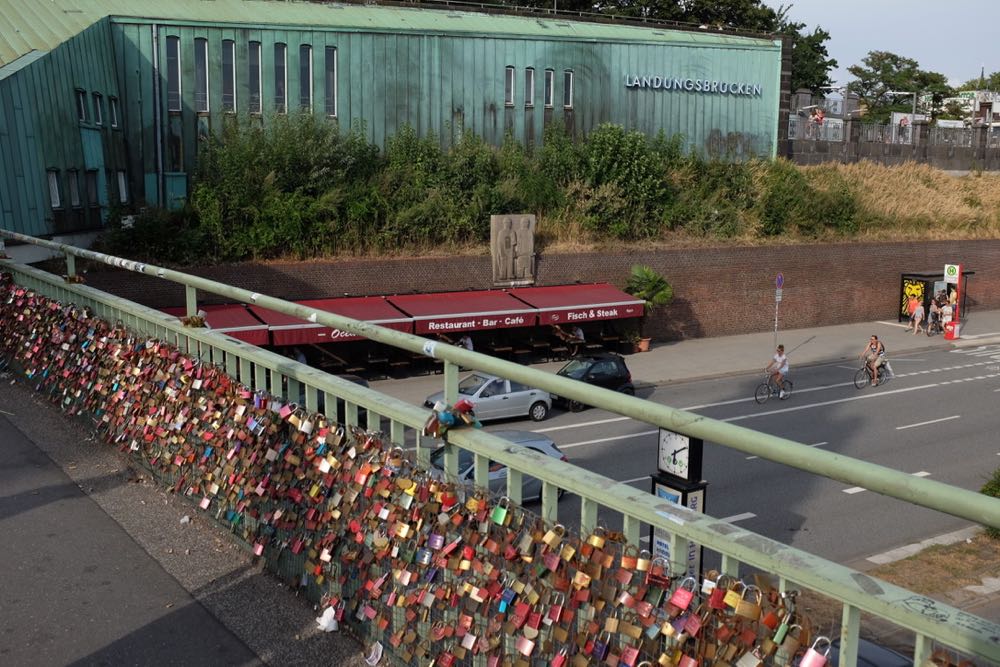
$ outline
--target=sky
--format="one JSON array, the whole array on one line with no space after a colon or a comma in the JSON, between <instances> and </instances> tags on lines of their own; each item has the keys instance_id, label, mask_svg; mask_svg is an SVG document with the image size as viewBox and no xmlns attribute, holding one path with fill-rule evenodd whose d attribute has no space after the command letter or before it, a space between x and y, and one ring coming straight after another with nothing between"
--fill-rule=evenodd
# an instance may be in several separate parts
<instances>
[{"instance_id":1,"label":"sky","mask_svg":"<svg viewBox=\"0 0 1000 667\"><path fill-rule=\"evenodd\" d=\"M854 78L847 71L848 67L859 64L870 51L885 51L916 60L920 69L944 74L953 86L978 76L983 65L987 75L1000 69L1000 0L953 0L947 3L935 0L843 0L764 0L766 4L776 9L780 6L790 7L788 16L792 21L806 24L808 32L819 25L832 36L826 43L830 56L838 61L838 67L831 72L831 79L838 85L845 85Z\"/></svg>"}]
</instances>

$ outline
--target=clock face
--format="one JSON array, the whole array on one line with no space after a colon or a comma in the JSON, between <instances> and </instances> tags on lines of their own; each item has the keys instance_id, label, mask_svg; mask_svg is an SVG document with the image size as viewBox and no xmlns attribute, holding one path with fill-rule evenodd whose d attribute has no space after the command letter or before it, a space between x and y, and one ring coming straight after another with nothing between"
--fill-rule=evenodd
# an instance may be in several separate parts
<instances>
[{"instance_id":1,"label":"clock face","mask_svg":"<svg viewBox=\"0 0 1000 667\"><path fill-rule=\"evenodd\" d=\"M659 470L688 480L690 472L689 468L690 452L690 439L686 436L661 428L660 434L658 464Z\"/></svg>"}]
</instances>

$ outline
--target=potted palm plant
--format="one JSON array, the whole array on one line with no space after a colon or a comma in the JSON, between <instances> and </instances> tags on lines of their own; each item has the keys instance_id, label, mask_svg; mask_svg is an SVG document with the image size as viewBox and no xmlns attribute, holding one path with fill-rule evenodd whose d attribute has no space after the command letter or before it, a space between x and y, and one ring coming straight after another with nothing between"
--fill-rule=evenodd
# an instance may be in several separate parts
<instances>
[{"instance_id":1,"label":"potted palm plant","mask_svg":"<svg viewBox=\"0 0 1000 667\"><path fill-rule=\"evenodd\" d=\"M636 264L631 267L631 272L624 291L644 301L644 309L643 314L639 321L635 346L637 351L644 351L648 350L650 339L644 335L644 327L647 316L657 307L669 304L673 297L673 288L665 278L647 265Z\"/></svg>"}]
</instances>

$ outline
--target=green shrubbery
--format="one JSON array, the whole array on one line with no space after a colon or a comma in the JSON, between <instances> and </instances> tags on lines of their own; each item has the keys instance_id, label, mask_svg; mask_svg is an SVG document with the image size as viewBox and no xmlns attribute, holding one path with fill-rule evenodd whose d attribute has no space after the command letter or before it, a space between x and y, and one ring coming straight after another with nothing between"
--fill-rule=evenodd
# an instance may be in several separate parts
<instances>
[{"instance_id":1,"label":"green shrubbery","mask_svg":"<svg viewBox=\"0 0 1000 667\"><path fill-rule=\"evenodd\" d=\"M538 215L543 238L632 242L659 238L669 231L713 238L793 234L813 237L831 232L850 234L857 229L857 206L853 192L842 182L821 191L810 185L803 172L786 161L754 160L742 163L707 160L684 151L681 137L650 137L609 124L598 127L583 142L575 142L558 126L547 127L542 145L530 149L509 138L497 149L468 131L445 150L436 136L421 136L407 127L388 141L384 153L368 141L363 126L342 130L308 114L273 117L264 128L247 118L232 119L219 135L211 137L202 146L187 208L171 215L157 210L143 215L128 231L113 224L103 243L108 250L178 263L311 256L340 253L418 252L432 248L481 244L488 239L490 214L527 211Z\"/></svg>"}]
</instances>

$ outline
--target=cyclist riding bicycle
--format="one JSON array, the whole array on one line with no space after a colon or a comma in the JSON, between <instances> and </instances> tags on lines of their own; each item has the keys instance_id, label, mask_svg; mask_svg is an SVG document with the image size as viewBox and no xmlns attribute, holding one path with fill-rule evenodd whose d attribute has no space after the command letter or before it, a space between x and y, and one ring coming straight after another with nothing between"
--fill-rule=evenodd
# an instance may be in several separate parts
<instances>
[{"instance_id":1,"label":"cyclist riding bicycle","mask_svg":"<svg viewBox=\"0 0 1000 667\"><path fill-rule=\"evenodd\" d=\"M879 368L886 363L884 345L879 340L877 335L872 335L868 343L863 350L859 357L864 358L867 365L870 368L872 376L872 386L878 385L878 378Z\"/></svg>"},{"instance_id":2,"label":"cyclist riding bicycle","mask_svg":"<svg viewBox=\"0 0 1000 667\"><path fill-rule=\"evenodd\" d=\"M789 369L788 360L785 354L783 345L779 345L776 349L776 352L768 366L764 369L766 373L770 373L770 377L774 381L774 385L779 388L779 398L784 398L784 391L780 389L783 386L782 381L787 374Z\"/></svg>"}]
</instances>

